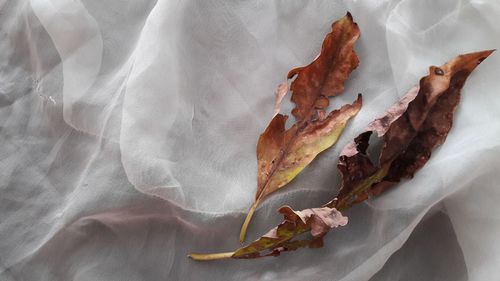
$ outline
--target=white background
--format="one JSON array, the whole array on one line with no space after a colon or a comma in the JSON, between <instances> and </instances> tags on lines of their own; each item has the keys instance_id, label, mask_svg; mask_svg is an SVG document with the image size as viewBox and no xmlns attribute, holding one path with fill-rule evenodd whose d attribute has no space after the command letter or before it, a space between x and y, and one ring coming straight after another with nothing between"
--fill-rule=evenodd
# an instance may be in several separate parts
<instances>
[{"instance_id":1,"label":"white background","mask_svg":"<svg viewBox=\"0 0 500 281\"><path fill-rule=\"evenodd\" d=\"M360 91L365 103L335 147L322 154L284 190L270 196L259 208L250 227L247 241L255 239L281 220L275 209L286 202L296 209L319 206L335 196L338 188L337 156L344 145L423 77L431 65L440 65L460 53L498 48L500 41L500 1L473 0L229 1L19 0L0 0L0 280L354 280L492 280L500 275L499 167L500 163L500 54L494 53L468 78L449 138L413 180L402 183L378 199L361 204L346 212L351 223L328 234L324 249L306 249L272 258L201 263L186 259L186 253L229 251L238 247L238 232L256 191L256 140L272 117L274 90L291 68L307 64L315 58L332 22L350 11L362 30L356 49L362 63L349 80L344 94L331 100L333 107L352 102Z\"/></svg>"}]
</instances>

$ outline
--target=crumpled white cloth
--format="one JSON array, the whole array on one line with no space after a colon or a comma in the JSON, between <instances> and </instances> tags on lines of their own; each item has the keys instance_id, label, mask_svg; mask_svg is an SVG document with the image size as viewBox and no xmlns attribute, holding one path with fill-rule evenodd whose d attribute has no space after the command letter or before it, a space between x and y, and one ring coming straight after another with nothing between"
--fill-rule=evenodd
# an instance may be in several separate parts
<instances>
[{"instance_id":1,"label":"crumpled white cloth","mask_svg":"<svg viewBox=\"0 0 500 281\"><path fill-rule=\"evenodd\" d=\"M363 93L364 105L335 147L322 154L286 188L269 197L256 212L247 240L252 241L282 220L275 209L286 203L297 209L318 206L332 198L338 190L337 158L341 148L425 75L430 65L440 65L461 53L499 47L500 40L500 2L495 0L303 1L87 0L0 0L0 280L354 280L489 280L500 276L499 166L500 162L500 55L496 52L481 64L467 81L449 138L417 175L380 197L347 210L349 225L330 232L322 249L304 249L275 258L197 262L187 259L186 253L230 251L238 247L237 234L256 191L255 142L273 114L273 92L291 68L308 64L317 54L331 23L350 10L363 34L355 47L362 63L349 80L344 94L331 100L334 108L354 100L358 92Z\"/></svg>"}]
</instances>

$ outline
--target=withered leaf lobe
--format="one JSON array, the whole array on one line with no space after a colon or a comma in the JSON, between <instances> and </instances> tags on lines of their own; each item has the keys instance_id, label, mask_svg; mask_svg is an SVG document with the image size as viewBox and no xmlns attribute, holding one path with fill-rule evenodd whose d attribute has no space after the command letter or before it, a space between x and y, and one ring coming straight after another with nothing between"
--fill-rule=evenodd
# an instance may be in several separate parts
<instances>
[{"instance_id":1,"label":"withered leaf lobe","mask_svg":"<svg viewBox=\"0 0 500 281\"><path fill-rule=\"evenodd\" d=\"M344 89L344 83L350 74L359 65L359 60L354 50L354 45L360 34L359 27L354 22L351 14L347 13L345 17L340 20L333 23L331 32L325 37L320 55L317 59L307 66L294 69L289 72L288 79L298 75L291 85L292 95L292 100L296 105L292 113L298 121L304 121L309 119L312 114L314 114L313 108L320 110L325 109L329 104L327 97L335 96L341 93Z\"/></svg>"}]
</instances>

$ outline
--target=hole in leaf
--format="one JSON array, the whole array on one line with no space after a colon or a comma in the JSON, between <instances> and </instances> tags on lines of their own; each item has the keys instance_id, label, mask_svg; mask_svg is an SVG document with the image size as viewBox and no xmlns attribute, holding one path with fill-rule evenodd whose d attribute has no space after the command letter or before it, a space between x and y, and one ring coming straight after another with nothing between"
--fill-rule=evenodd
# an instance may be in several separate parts
<instances>
[{"instance_id":1,"label":"hole in leaf","mask_svg":"<svg viewBox=\"0 0 500 281\"><path fill-rule=\"evenodd\" d=\"M370 160L374 166L379 166L380 155L384 144L383 138L379 137L376 133L372 133L369 140L369 145L367 150L367 154L370 159Z\"/></svg>"}]
</instances>

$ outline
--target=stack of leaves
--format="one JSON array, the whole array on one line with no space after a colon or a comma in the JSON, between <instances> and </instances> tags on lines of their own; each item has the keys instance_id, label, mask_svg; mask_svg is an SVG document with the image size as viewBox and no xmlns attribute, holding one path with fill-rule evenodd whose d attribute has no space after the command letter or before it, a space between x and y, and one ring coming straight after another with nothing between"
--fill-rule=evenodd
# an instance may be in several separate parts
<instances>
[{"instance_id":1,"label":"stack of leaves","mask_svg":"<svg viewBox=\"0 0 500 281\"><path fill-rule=\"evenodd\" d=\"M228 258L254 258L266 256L276 256L283 252L305 247L315 248L323 246L323 237L330 229L347 224L347 218L342 215L342 211L373 196L377 196L403 179L411 179L418 170L423 167L430 157L433 149L444 142L452 124L454 113L460 99L460 92L468 76L494 50L489 50L459 56L440 67L433 66L429 67L429 74L421 79L419 85L410 90L403 98L386 111L384 115L370 123L366 129L344 148L339 158L338 167L342 177L342 183L339 194L332 200L321 207L296 211L285 205L278 210L284 217L284 221L257 240L233 252L213 254L191 254L190 257L196 260L210 260ZM318 99L311 101L295 94L292 98L297 105L293 113L298 121L291 129L284 131L284 118L277 114L259 141L258 152L259 158L259 190L256 203L265 195L290 181L296 173L290 179L284 171L283 177L275 177L289 166L279 166L261 178L260 172L278 158L281 162L291 155L306 155L311 152L302 152L303 146L294 146L295 140L310 130L309 124L319 124L328 123L330 116L342 116L343 124L360 109L355 104L331 113L328 118L321 117L321 111L327 106L316 106ZM317 82L318 75L304 76L306 80L299 80L299 75L292 85L292 91L301 93L301 85L323 85ZM368 153L371 149L370 138L374 133L382 142L377 161L373 161ZM322 56L325 51L325 45L330 45L337 25L343 26L352 22L352 18L348 15L333 25L333 32L328 35L323 47ZM357 64L357 59L351 48L350 67L344 64L344 74L350 72L352 66ZM299 104L313 105L319 109L315 114L303 110ZM334 88L340 91L342 87L326 83L318 89ZM277 182L270 191L265 189L270 179ZM298 70L310 73L316 61L308 67ZM279 152L269 155L259 153L266 150ZM340 42L350 36L343 35L336 39ZM314 129L314 136L321 134L322 130ZM300 166L299 172L313 157L307 163ZM316 142L323 143L320 137ZM331 70L334 66L324 67ZM318 146L324 149L329 146ZM348 41L356 40L351 37Z\"/></svg>"},{"instance_id":2,"label":"stack of leaves","mask_svg":"<svg viewBox=\"0 0 500 281\"><path fill-rule=\"evenodd\" d=\"M259 138L257 146L258 177L256 198L250 209L240 232L240 242L244 241L248 225L256 208L263 198L287 184L292 180L321 152L335 144L345 127L348 120L359 112L362 102L360 94L353 104L344 106L327 114L325 110L329 105L329 98L340 94L344 89L344 84L350 74L359 64L358 58L353 49L356 41L359 37L359 29L349 13L341 19L333 23L332 30L325 38L320 55L309 65L291 70L288 74L288 79L296 77L291 86L292 95L291 99L296 105L292 112L296 122L286 131L285 126L288 116L279 114L280 103L287 91L287 84L281 84L276 93L275 115L266 129Z\"/></svg>"}]
</instances>

